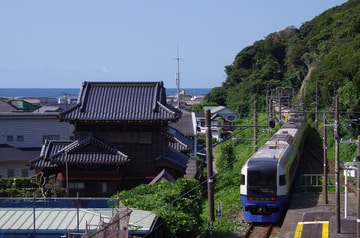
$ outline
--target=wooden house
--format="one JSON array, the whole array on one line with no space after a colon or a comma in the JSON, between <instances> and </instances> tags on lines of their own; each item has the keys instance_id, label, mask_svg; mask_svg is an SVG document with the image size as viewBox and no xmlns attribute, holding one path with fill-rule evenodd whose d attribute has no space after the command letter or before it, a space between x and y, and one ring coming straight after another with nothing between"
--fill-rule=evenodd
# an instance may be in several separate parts
<instances>
[{"instance_id":1,"label":"wooden house","mask_svg":"<svg viewBox=\"0 0 360 238\"><path fill-rule=\"evenodd\" d=\"M175 179L185 175L189 156L182 153L170 146L170 141L174 136L169 125L178 121L183 113L177 109L167 105L165 88L162 82L84 82L80 91L77 104L59 115L60 121L68 122L74 126L73 140L65 141L48 141L44 143L42 151L39 157L31 161L31 167L43 172L47 176L51 174L58 173L63 177L70 196L78 192L80 196L107 196L112 195L121 190L128 189L143 183L149 183L161 173L165 171Z\"/></svg>"},{"instance_id":2,"label":"wooden house","mask_svg":"<svg viewBox=\"0 0 360 238\"><path fill-rule=\"evenodd\" d=\"M210 121L211 119L211 127L212 137L216 139L218 141L220 141L230 135L233 130L233 120L237 119L238 118L238 114L230 109L225 107L226 106L212 106L214 107L208 106L210 107L204 107L204 111L206 110L210 110L211 116ZM200 131L199 130L199 135L201 136L205 136L206 132L205 117L205 113L203 112L198 112L197 114L196 112L196 117L197 125Z\"/></svg>"}]
</instances>

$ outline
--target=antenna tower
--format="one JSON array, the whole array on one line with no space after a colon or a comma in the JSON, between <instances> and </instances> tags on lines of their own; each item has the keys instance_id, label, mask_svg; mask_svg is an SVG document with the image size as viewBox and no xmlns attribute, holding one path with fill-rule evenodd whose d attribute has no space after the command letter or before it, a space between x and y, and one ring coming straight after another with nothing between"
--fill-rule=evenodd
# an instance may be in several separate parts
<instances>
[{"instance_id":1,"label":"antenna tower","mask_svg":"<svg viewBox=\"0 0 360 238\"><path fill-rule=\"evenodd\" d=\"M180 78L179 61L180 61L179 54L179 46L177 49L177 59L176 57L177 63L177 69L176 78L177 94L177 108L180 109Z\"/></svg>"}]
</instances>

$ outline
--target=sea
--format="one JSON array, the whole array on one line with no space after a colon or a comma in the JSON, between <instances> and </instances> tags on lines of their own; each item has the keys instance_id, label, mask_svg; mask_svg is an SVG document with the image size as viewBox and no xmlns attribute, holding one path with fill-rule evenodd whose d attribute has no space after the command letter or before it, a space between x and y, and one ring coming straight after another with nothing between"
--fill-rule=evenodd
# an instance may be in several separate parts
<instances>
[{"instance_id":1,"label":"sea","mask_svg":"<svg viewBox=\"0 0 360 238\"><path fill-rule=\"evenodd\" d=\"M54 98L58 98L63 95L76 96L80 93L80 88L0 88L0 97L8 97L12 98L25 97L39 97ZM181 88L180 91L184 91L188 94L194 96L206 95L210 92L211 88ZM166 96L177 95L177 88L166 88Z\"/></svg>"}]
</instances>

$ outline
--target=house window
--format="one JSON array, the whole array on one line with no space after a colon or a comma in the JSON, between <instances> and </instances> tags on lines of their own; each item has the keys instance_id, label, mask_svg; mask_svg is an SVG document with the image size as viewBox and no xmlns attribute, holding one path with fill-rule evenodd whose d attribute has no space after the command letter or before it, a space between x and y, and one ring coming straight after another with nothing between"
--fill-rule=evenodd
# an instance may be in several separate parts
<instances>
[{"instance_id":1,"label":"house window","mask_svg":"<svg viewBox=\"0 0 360 238\"><path fill-rule=\"evenodd\" d=\"M13 177L14 177L15 173L14 175L14 169L8 169L7 172L7 176L8 178Z\"/></svg>"},{"instance_id":2,"label":"house window","mask_svg":"<svg viewBox=\"0 0 360 238\"><path fill-rule=\"evenodd\" d=\"M23 142L24 140L24 136L22 135L18 135L17 138L17 142Z\"/></svg>"},{"instance_id":3,"label":"house window","mask_svg":"<svg viewBox=\"0 0 360 238\"><path fill-rule=\"evenodd\" d=\"M24 168L21 170L22 177L28 177L28 169Z\"/></svg>"},{"instance_id":4,"label":"house window","mask_svg":"<svg viewBox=\"0 0 360 238\"><path fill-rule=\"evenodd\" d=\"M69 189L84 189L85 187L84 182L69 182Z\"/></svg>"},{"instance_id":5,"label":"house window","mask_svg":"<svg viewBox=\"0 0 360 238\"><path fill-rule=\"evenodd\" d=\"M14 141L14 137L12 135L8 135L7 138L7 142L13 142Z\"/></svg>"},{"instance_id":6,"label":"house window","mask_svg":"<svg viewBox=\"0 0 360 238\"><path fill-rule=\"evenodd\" d=\"M43 142L45 142L47 140L60 140L60 135L44 135L43 138Z\"/></svg>"},{"instance_id":7,"label":"house window","mask_svg":"<svg viewBox=\"0 0 360 238\"><path fill-rule=\"evenodd\" d=\"M106 193L108 189L107 188L107 183L103 182L102 183L98 183L97 186L97 191L100 193Z\"/></svg>"}]
</instances>

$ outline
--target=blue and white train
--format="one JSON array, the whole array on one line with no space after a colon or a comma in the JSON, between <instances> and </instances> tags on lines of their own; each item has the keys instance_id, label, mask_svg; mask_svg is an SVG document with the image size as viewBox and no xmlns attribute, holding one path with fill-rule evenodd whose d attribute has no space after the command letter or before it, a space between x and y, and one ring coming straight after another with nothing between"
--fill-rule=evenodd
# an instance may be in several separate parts
<instances>
[{"instance_id":1,"label":"blue and white train","mask_svg":"<svg viewBox=\"0 0 360 238\"><path fill-rule=\"evenodd\" d=\"M300 154L305 140L307 124L305 116L301 113L288 113L288 119L276 133L256 152L249 158L241 170L240 195L243 207L244 217L247 222L262 223L272 223L279 222L282 218L286 209L290 191L296 173L300 158Z\"/></svg>"}]
</instances>

